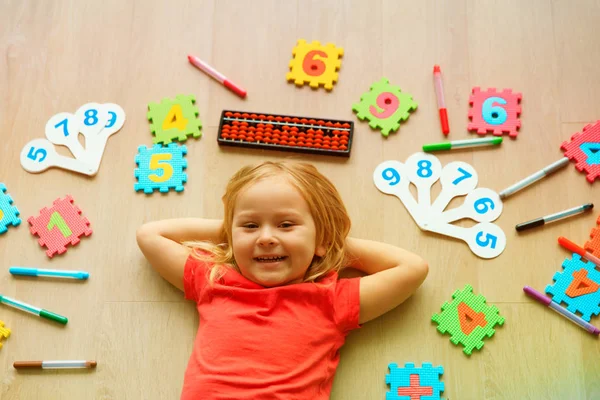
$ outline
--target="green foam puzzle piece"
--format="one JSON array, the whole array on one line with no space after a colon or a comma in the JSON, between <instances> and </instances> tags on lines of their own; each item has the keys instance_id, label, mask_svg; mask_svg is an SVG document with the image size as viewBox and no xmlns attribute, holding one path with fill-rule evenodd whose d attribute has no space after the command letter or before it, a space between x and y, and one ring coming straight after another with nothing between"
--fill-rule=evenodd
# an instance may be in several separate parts
<instances>
[{"instance_id":1,"label":"green foam puzzle piece","mask_svg":"<svg viewBox=\"0 0 600 400\"><path fill-rule=\"evenodd\" d=\"M196 138L200 137L202 124L198 117L199 112L195 105L195 97L192 95L177 95L175 100L167 98L163 99L160 104L154 103L149 103L147 117L151 124L151 132L155 136L152 142L166 145L176 140L182 142L187 140L188 136Z\"/></svg>"},{"instance_id":2,"label":"green foam puzzle piece","mask_svg":"<svg viewBox=\"0 0 600 400\"><path fill-rule=\"evenodd\" d=\"M400 122L409 118L409 113L417 109L417 103L413 99L411 95L402 92L398 86L390 85L388 79L384 78L370 86L370 91L362 95L359 103L353 105L353 111L357 113L357 117L361 120L368 120L372 129L380 129L383 136L387 137L390 133L398 130L400 126Z\"/></svg>"},{"instance_id":3,"label":"green foam puzzle piece","mask_svg":"<svg viewBox=\"0 0 600 400\"><path fill-rule=\"evenodd\" d=\"M498 307L487 305L484 295L474 295L472 286L467 284L462 290L456 290L452 296L453 301L444 303L441 314L434 314L430 320L438 324L437 330L443 334L447 332L451 335L450 341L456 345L461 344L464 346L464 354L471 355L474 349L480 350L484 346L483 338L494 336L495 330L495 325L503 325L505 319L499 315ZM476 325L471 332L465 332L461 326L458 307L463 303L471 309L474 313L478 314L482 313L485 320L485 326Z\"/></svg>"}]
</instances>

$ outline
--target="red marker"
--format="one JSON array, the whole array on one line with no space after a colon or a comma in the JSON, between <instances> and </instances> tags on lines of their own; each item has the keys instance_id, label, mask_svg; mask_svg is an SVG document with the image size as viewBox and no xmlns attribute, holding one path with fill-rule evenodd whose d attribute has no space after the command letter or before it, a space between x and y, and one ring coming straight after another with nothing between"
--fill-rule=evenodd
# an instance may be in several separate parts
<instances>
[{"instance_id":1,"label":"red marker","mask_svg":"<svg viewBox=\"0 0 600 400\"><path fill-rule=\"evenodd\" d=\"M246 90L235 84L222 74L217 71L205 62L194 56L188 54L188 59L190 63L213 78L218 81L222 84L227 88L242 98L245 98L247 94Z\"/></svg>"},{"instance_id":2,"label":"red marker","mask_svg":"<svg viewBox=\"0 0 600 400\"><path fill-rule=\"evenodd\" d=\"M433 70L434 74L434 82L440 119L442 128L443 134L447 136L449 132L449 125L446 106L445 105L441 73L441 70L439 66L435 65Z\"/></svg>"}]
</instances>

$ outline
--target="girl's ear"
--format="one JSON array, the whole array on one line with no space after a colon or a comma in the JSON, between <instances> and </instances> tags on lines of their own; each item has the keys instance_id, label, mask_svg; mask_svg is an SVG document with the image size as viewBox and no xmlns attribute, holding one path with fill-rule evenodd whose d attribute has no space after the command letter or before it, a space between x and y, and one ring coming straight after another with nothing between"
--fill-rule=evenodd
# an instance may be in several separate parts
<instances>
[{"instance_id":1,"label":"girl's ear","mask_svg":"<svg viewBox=\"0 0 600 400\"><path fill-rule=\"evenodd\" d=\"M325 246L321 245L320 245L316 247L315 251L315 255L320 256L318 257L323 257L325 254L326 250Z\"/></svg>"}]
</instances>

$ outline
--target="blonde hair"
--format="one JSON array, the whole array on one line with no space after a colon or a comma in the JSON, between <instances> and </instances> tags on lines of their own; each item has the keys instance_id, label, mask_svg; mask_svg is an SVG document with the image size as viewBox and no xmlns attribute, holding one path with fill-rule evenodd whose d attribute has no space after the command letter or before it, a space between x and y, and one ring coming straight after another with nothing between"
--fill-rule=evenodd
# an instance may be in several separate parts
<instances>
[{"instance_id":1,"label":"blonde hair","mask_svg":"<svg viewBox=\"0 0 600 400\"><path fill-rule=\"evenodd\" d=\"M315 223L316 233L316 244L325 246L326 251L323 257L315 256L305 275L303 282L314 282L331 271L340 271L343 267L346 260L345 243L351 226L351 222L341 198L335 186L311 164L286 161L276 162L267 161L255 166L247 166L240 169L229 181L222 199L224 208L223 231L227 243L216 244L211 242L183 242L192 249L193 256L202 260L207 260L213 263L209 276L209 282L214 282L223 276L227 267L232 267L239 272L233 255L232 242L232 228L234 208L239 195L244 189L260 180L274 176L282 175L287 177L292 185L297 188L307 203Z\"/></svg>"}]
</instances>

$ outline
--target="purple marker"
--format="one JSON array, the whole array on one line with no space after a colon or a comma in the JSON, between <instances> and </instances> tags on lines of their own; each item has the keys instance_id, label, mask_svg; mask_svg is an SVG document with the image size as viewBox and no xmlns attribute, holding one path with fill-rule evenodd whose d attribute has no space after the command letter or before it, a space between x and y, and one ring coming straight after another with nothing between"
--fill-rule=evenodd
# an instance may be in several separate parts
<instances>
[{"instance_id":1,"label":"purple marker","mask_svg":"<svg viewBox=\"0 0 600 400\"><path fill-rule=\"evenodd\" d=\"M587 322L578 316L552 301L550 298L528 286L524 286L523 290L528 296L545 305L551 308L564 316L594 335L600 335L600 330L591 324Z\"/></svg>"}]
</instances>

